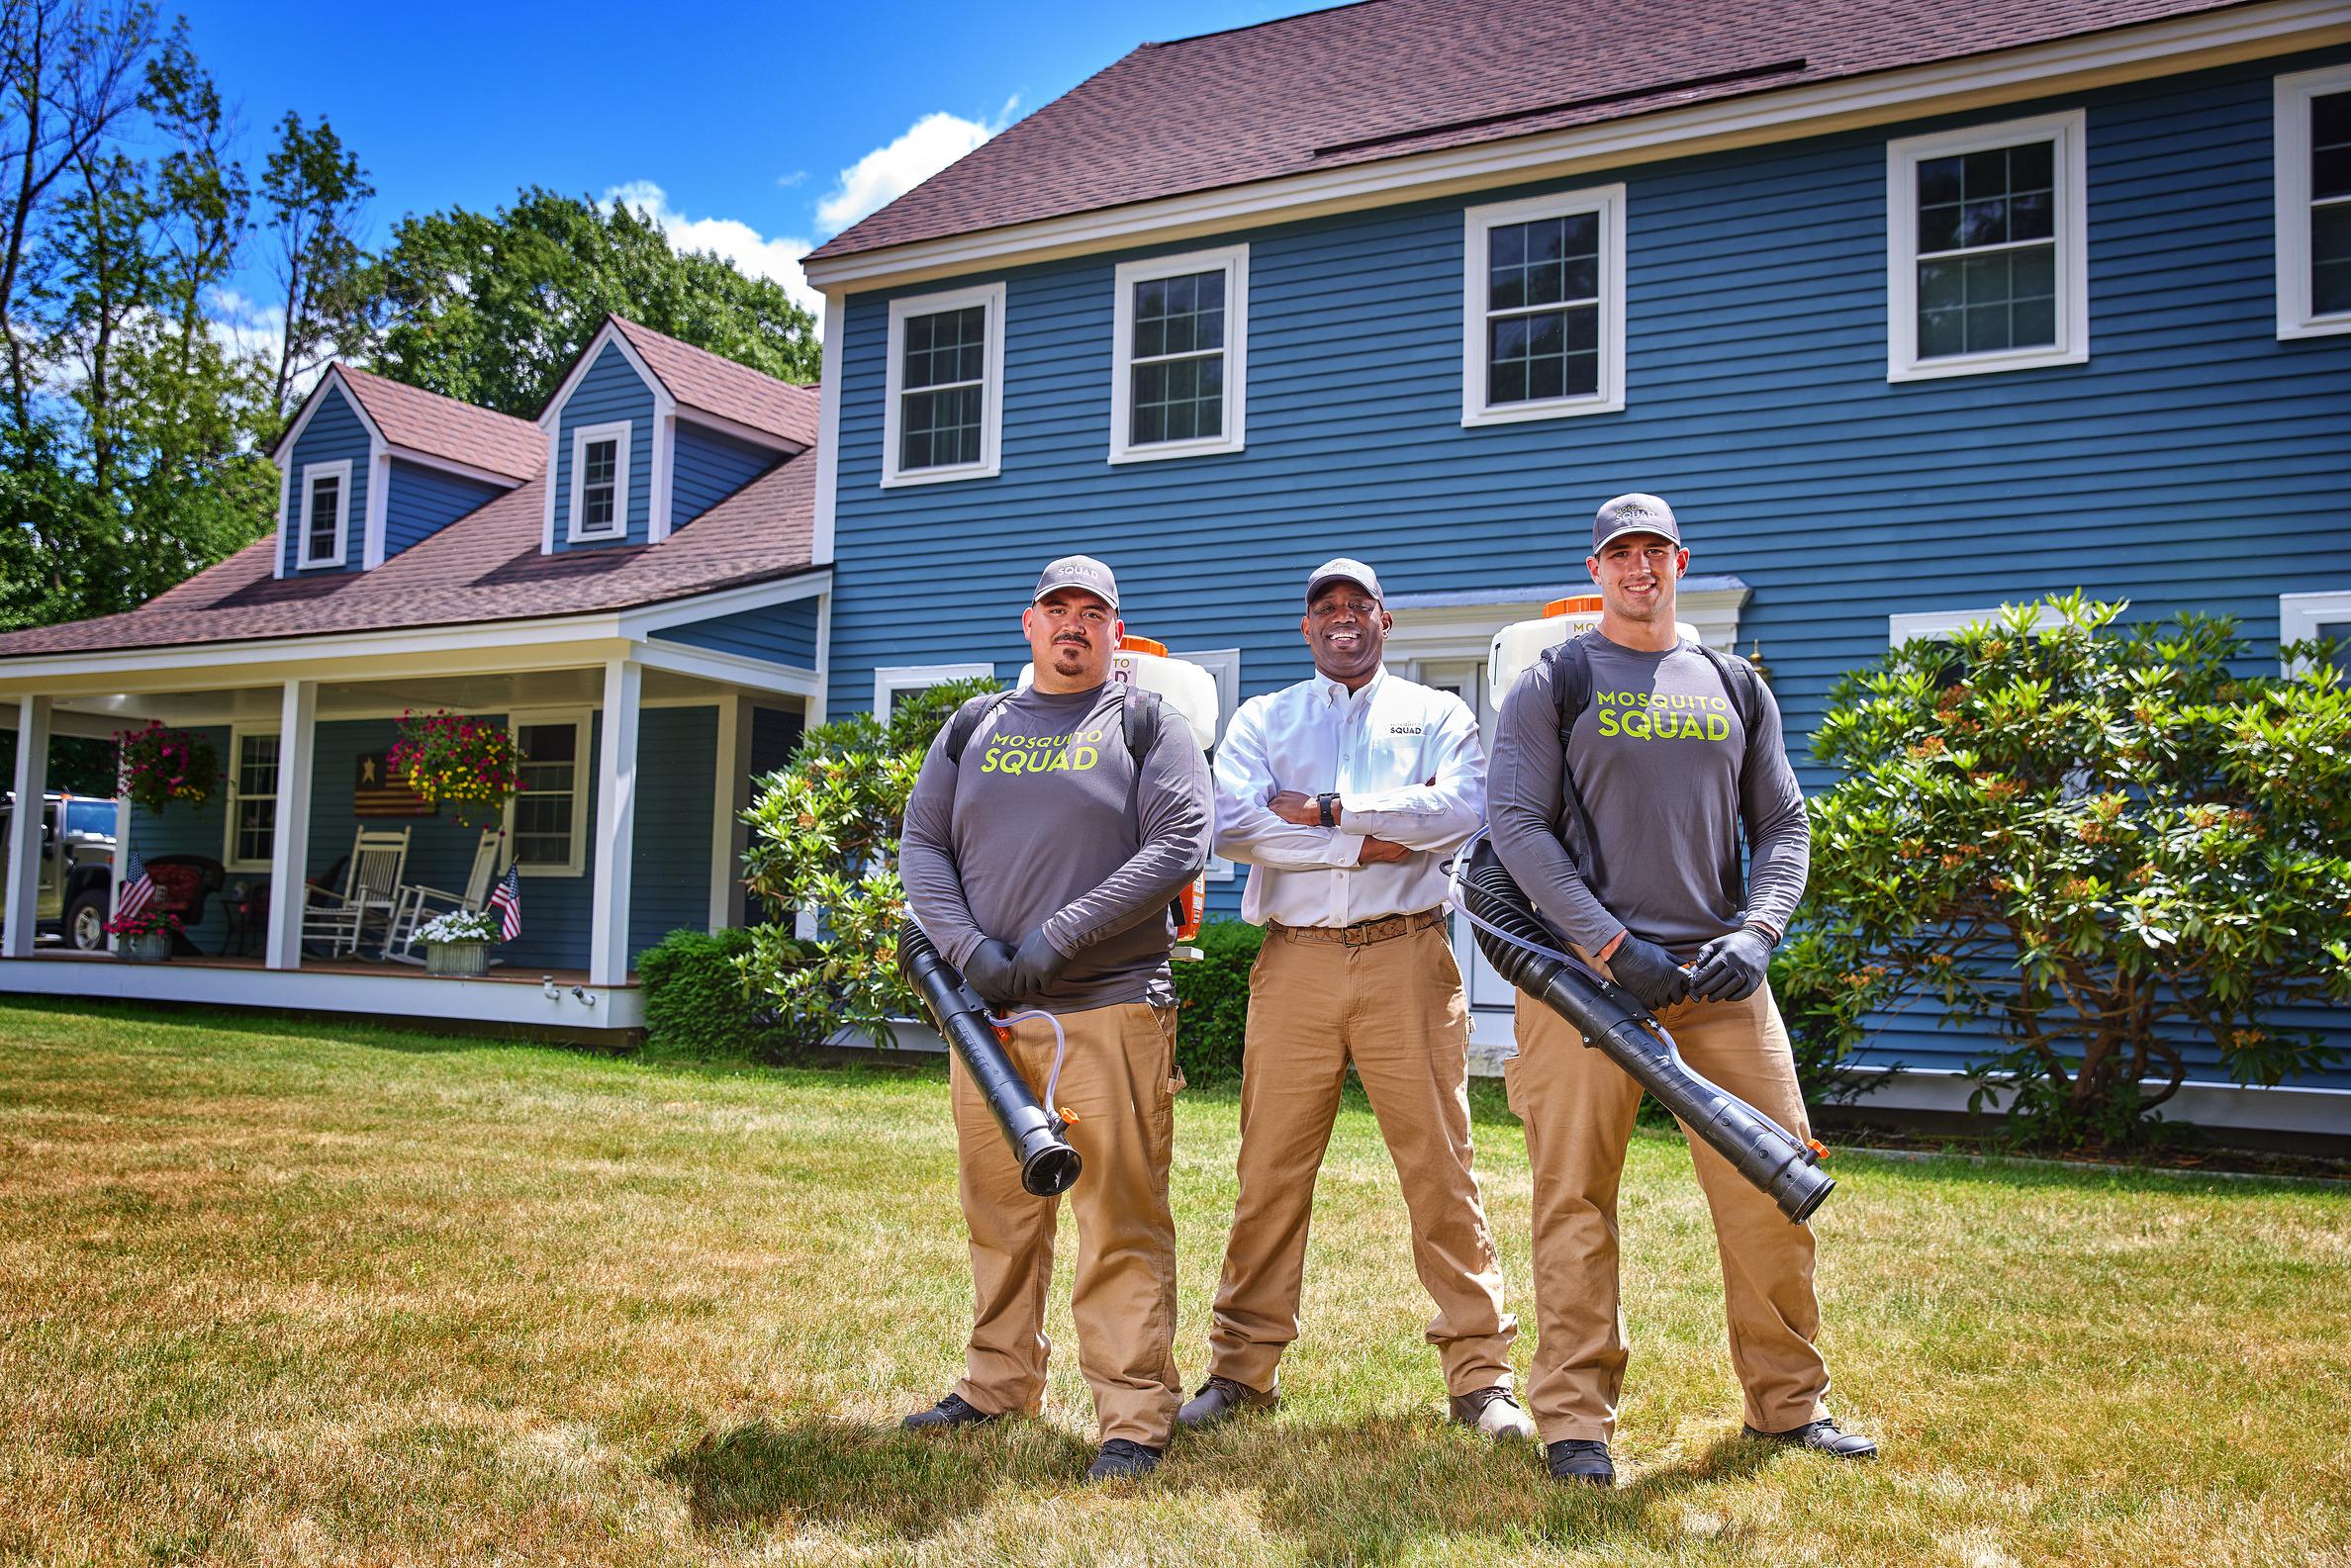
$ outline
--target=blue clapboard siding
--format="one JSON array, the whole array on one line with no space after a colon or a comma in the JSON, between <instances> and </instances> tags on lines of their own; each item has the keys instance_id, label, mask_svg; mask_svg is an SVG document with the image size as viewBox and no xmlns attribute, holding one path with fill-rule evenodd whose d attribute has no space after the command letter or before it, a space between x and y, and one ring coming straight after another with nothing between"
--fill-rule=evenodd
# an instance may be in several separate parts
<instances>
[{"instance_id":1,"label":"blue clapboard siding","mask_svg":"<svg viewBox=\"0 0 2351 1568\"><path fill-rule=\"evenodd\" d=\"M2133 619L2193 608L2234 614L2256 644L2275 643L2280 592L2351 586L2351 337L2278 341L2273 333L2272 77L2351 55L2336 49L1986 111L1240 233L1251 243L1247 451L1114 467L1107 460L1113 264L1201 240L915 285L911 295L1003 277L1009 294L1000 478L880 490L888 292L854 296L845 305L830 699L842 713L869 706L875 666L1025 658L1017 617L1040 564L1074 548L1102 554L1119 573L1128 628L1179 647L1240 647L1244 695L1302 678L1311 667L1296 630L1297 591L1313 564L1342 551L1370 559L1392 595L1514 589L1580 581L1593 507L1614 493L1653 489L1675 504L1699 573L1735 573L1753 587L1738 635L1771 664L1808 788L1832 782L1806 753L1834 678L1883 653L1889 613L1976 606L2076 588L2133 600ZM2078 107L2087 110L2091 360L2086 365L1890 385L1886 379L1886 139ZM1463 429L1459 423L1463 206L1621 180L1628 186L1628 407L1622 414ZM1895 1044L1918 1064L1957 1064L1965 1043L1933 1032Z\"/></svg>"},{"instance_id":2,"label":"blue clapboard siding","mask_svg":"<svg viewBox=\"0 0 2351 1568\"><path fill-rule=\"evenodd\" d=\"M367 429L339 383L320 393L320 403L288 456L285 528L281 549L285 576L316 576L362 571L371 442ZM310 465L348 461L350 466L342 566L300 569L302 532L308 488L304 474Z\"/></svg>"},{"instance_id":3,"label":"blue clapboard siding","mask_svg":"<svg viewBox=\"0 0 2351 1568\"><path fill-rule=\"evenodd\" d=\"M656 631L653 637L806 670L815 669L819 600L810 597Z\"/></svg>"},{"instance_id":4,"label":"blue clapboard siding","mask_svg":"<svg viewBox=\"0 0 2351 1568\"><path fill-rule=\"evenodd\" d=\"M679 927L707 931L717 719L716 707L664 707L644 709L640 721L629 947L633 958Z\"/></svg>"},{"instance_id":5,"label":"blue clapboard siding","mask_svg":"<svg viewBox=\"0 0 2351 1568\"><path fill-rule=\"evenodd\" d=\"M554 549L595 548L647 542L653 466L654 396L615 341L608 342L562 406L556 450ZM570 520L574 433L578 428L620 420L631 420L625 537L574 546L566 543Z\"/></svg>"},{"instance_id":6,"label":"blue clapboard siding","mask_svg":"<svg viewBox=\"0 0 2351 1568\"><path fill-rule=\"evenodd\" d=\"M681 418L675 426L671 527L679 529L782 461L780 454Z\"/></svg>"},{"instance_id":7,"label":"blue clapboard siding","mask_svg":"<svg viewBox=\"0 0 2351 1568\"><path fill-rule=\"evenodd\" d=\"M426 538L445 525L474 510L503 492L503 487L395 458L390 464L391 474L387 488L384 555L387 560Z\"/></svg>"}]
</instances>

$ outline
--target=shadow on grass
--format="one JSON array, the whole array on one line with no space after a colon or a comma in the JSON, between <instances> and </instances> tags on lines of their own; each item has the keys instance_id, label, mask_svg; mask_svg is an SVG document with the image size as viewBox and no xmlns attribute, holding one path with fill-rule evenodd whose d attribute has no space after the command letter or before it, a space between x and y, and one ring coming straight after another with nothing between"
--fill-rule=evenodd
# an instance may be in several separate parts
<instances>
[{"instance_id":1,"label":"shadow on grass","mask_svg":"<svg viewBox=\"0 0 2351 1568\"><path fill-rule=\"evenodd\" d=\"M1751 1474L1779 1456L1766 1444L1728 1437L1696 1457L1634 1470L1627 1484L1607 1491L1551 1481L1538 1444L1495 1445L1427 1417L1390 1416L1323 1426L1262 1420L1206 1437L1178 1436L1159 1472L1139 1488L1181 1495L1254 1494L1261 1528L1291 1541L1313 1563L1382 1563L1404 1559L1431 1541L1458 1536L1583 1545L1650 1529L1652 1510L1685 1492ZM697 1528L730 1534L818 1524L870 1542L915 1544L982 1511L998 1492L1066 1493L1079 1488L1092 1449L1065 1431L1031 1421L1011 1421L974 1431L919 1435L819 1417L791 1422L753 1421L664 1461L658 1473L685 1486Z\"/></svg>"}]
</instances>

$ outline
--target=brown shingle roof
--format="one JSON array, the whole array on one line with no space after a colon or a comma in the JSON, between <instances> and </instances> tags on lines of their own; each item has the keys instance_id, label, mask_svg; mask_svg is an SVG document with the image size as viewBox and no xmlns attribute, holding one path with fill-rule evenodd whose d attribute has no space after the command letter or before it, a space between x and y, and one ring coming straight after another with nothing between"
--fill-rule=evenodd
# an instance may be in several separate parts
<instances>
[{"instance_id":1,"label":"brown shingle roof","mask_svg":"<svg viewBox=\"0 0 2351 1568\"><path fill-rule=\"evenodd\" d=\"M168 646L456 624L622 609L801 572L811 565L815 456L804 453L764 475L655 546L598 548L541 556L543 477L508 492L368 572L279 580L271 575L275 532L142 605L122 614L0 635L0 659L35 654Z\"/></svg>"},{"instance_id":2,"label":"brown shingle roof","mask_svg":"<svg viewBox=\"0 0 2351 1568\"><path fill-rule=\"evenodd\" d=\"M518 480L533 478L545 464L546 437L532 422L391 380L338 362L333 368L388 443Z\"/></svg>"},{"instance_id":3,"label":"brown shingle roof","mask_svg":"<svg viewBox=\"0 0 2351 1568\"><path fill-rule=\"evenodd\" d=\"M815 444L818 426L818 389L785 382L614 315L611 320L681 407L713 414L806 447Z\"/></svg>"},{"instance_id":4,"label":"brown shingle roof","mask_svg":"<svg viewBox=\"0 0 2351 1568\"><path fill-rule=\"evenodd\" d=\"M833 257L1111 207L1654 112L1700 102L1951 59L2233 6L2238 0L1373 0L1135 50L816 249L812 257Z\"/></svg>"}]
</instances>

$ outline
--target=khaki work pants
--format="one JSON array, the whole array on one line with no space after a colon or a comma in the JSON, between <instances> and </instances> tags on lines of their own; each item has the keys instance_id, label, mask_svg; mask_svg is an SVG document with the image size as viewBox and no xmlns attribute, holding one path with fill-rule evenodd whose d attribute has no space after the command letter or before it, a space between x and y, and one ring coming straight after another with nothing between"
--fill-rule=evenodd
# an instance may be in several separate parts
<instances>
[{"instance_id":1,"label":"khaki work pants","mask_svg":"<svg viewBox=\"0 0 2351 1568\"><path fill-rule=\"evenodd\" d=\"M1079 1234L1073 1305L1081 1368L1092 1392L1101 1441L1124 1438L1156 1448L1166 1445L1182 1393L1173 1354L1176 1308L1175 1232L1169 1201L1174 1092L1182 1085L1175 1058L1175 1011L1134 1002L1059 1015L1069 1049L1055 1098L1075 1116L1067 1135L1083 1165L1070 1196ZM1028 1194L1000 1128L960 1061L951 1061L951 1096L959 1150L959 1196L969 1232L975 1286L975 1322L957 1394L984 1413L1039 1413L1051 1343L1043 1329L1060 1199ZM1006 1054L1041 1096L1055 1056L1053 1032L1042 1018L1014 1023Z\"/></svg>"},{"instance_id":2,"label":"khaki work pants","mask_svg":"<svg viewBox=\"0 0 2351 1568\"><path fill-rule=\"evenodd\" d=\"M1628 1355L1619 1287L1618 1190L1641 1094L1637 1083L1551 1008L1523 993L1516 1004L1517 1057L1505 1065L1509 1104L1526 1126L1533 1184L1533 1245L1539 1336L1530 1377L1531 1410L1546 1443L1572 1438L1608 1441L1615 1426ZM1700 1140L1689 1139L1694 1164L1712 1215L1724 1277L1731 1359L1744 1391L1744 1421L1760 1430L1786 1431L1827 1415L1828 1372L1815 1344L1821 1321L1813 1284L1814 1239ZM1741 1002L1685 1001L1658 1015L1691 1068L1802 1138L1810 1136L1785 1030L1767 984Z\"/></svg>"},{"instance_id":3,"label":"khaki work pants","mask_svg":"<svg viewBox=\"0 0 2351 1568\"><path fill-rule=\"evenodd\" d=\"M1508 1352L1517 1325L1503 1310L1502 1274L1474 1176L1466 1087L1467 1004L1445 926L1437 926L1361 947L1271 929L1253 970L1247 1022L1236 1211L1213 1312L1210 1372L1261 1390L1273 1388L1281 1351L1300 1334L1299 1303L1314 1185L1335 1122L1347 1065L1354 1062L1397 1169L1410 1223L1414 1266L1438 1310L1425 1335L1438 1348L1449 1394L1513 1383Z\"/></svg>"}]
</instances>

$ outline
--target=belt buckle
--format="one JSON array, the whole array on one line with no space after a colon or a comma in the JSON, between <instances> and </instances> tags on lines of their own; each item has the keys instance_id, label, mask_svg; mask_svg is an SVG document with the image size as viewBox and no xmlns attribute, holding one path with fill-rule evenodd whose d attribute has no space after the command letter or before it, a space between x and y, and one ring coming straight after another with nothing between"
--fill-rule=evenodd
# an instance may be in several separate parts
<instances>
[{"instance_id":1,"label":"belt buckle","mask_svg":"<svg viewBox=\"0 0 2351 1568\"><path fill-rule=\"evenodd\" d=\"M1364 921L1339 928L1343 946L1350 948L1367 947L1375 941L1372 931L1377 921Z\"/></svg>"}]
</instances>

